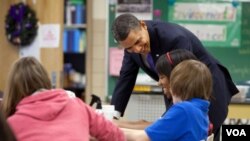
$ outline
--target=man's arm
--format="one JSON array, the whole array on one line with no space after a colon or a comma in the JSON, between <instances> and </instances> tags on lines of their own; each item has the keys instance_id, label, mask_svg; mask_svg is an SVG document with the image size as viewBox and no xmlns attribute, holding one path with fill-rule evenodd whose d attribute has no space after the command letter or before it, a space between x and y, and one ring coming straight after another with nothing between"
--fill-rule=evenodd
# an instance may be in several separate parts
<instances>
[{"instance_id":1,"label":"man's arm","mask_svg":"<svg viewBox=\"0 0 250 141\"><path fill-rule=\"evenodd\" d=\"M139 69L139 67L133 59L132 60L131 54L125 51L123 60L122 65L121 72L120 70L120 75L116 84L112 97L111 101L111 105L114 105L115 107L115 111L118 111L120 114L120 116L123 116L124 113L130 97L135 84L136 79ZM118 112L116 115L119 116Z\"/></svg>"}]
</instances>

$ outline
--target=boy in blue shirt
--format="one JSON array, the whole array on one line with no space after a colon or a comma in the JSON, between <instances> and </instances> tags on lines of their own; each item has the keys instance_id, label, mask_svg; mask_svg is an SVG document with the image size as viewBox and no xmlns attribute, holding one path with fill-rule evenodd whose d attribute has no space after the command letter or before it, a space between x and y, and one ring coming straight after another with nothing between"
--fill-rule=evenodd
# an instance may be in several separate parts
<instances>
[{"instance_id":1,"label":"boy in blue shirt","mask_svg":"<svg viewBox=\"0 0 250 141\"><path fill-rule=\"evenodd\" d=\"M209 99L211 95L212 89L212 79L211 74L209 70L206 65L198 61L194 60L185 60L178 64L171 72L170 79L164 74L164 67L162 67L163 70L159 70L160 67L155 66L159 74L159 83L163 88L165 94L171 94L173 104L165 114L159 119L149 126L144 130L139 130L127 129L123 128L128 140L159 141L175 141L173 140L191 141L189 140L195 141L206 140L208 134L209 126L208 109L210 104ZM173 63L171 57L166 53L165 59L171 63Z\"/></svg>"}]
</instances>

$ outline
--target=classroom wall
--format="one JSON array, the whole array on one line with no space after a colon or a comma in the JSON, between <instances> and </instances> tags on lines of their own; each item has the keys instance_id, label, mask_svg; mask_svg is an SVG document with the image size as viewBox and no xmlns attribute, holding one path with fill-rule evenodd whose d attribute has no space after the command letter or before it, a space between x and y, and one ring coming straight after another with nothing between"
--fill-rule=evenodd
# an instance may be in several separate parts
<instances>
[{"instance_id":1,"label":"classroom wall","mask_svg":"<svg viewBox=\"0 0 250 141\"><path fill-rule=\"evenodd\" d=\"M0 50L1 48L0 55L0 67L1 65L0 74L0 90L3 90L5 86L6 78L7 80L6 73L9 71L10 65L17 57L18 59L18 50L8 42L5 35L4 26L5 13L7 13L9 6L10 5L12 1L1 0L0 4L0 8L2 12L0 12Z\"/></svg>"},{"instance_id":2,"label":"classroom wall","mask_svg":"<svg viewBox=\"0 0 250 141\"><path fill-rule=\"evenodd\" d=\"M106 94L107 90L106 91L107 80L106 75L107 77L107 50L107 37L106 33L107 27L106 29L107 23L107 14L106 7L107 9L106 3L107 5L108 0L90 0L88 1L89 7L88 5L89 8L87 12L89 18L86 20L88 20L87 31L88 37L87 42L88 40L87 47L87 60L86 64L87 78L86 83L87 81L86 90L86 102L88 102L89 104L91 94L95 94L99 96L100 96L101 99L105 101Z\"/></svg>"},{"instance_id":3,"label":"classroom wall","mask_svg":"<svg viewBox=\"0 0 250 141\"><path fill-rule=\"evenodd\" d=\"M23 2L24 0L0 0L0 10L1 8L0 17L0 50L1 48L0 55L0 67L1 65L0 74L0 90L3 90L6 84L7 76L8 73L10 69L10 67L14 60L18 59L19 57L19 49L15 46L14 46L7 41L4 28L5 26L5 17L9 8L11 4L14 4L19 2ZM58 24L63 25L63 1L61 0L25 0L25 2L35 11L40 23L43 24L54 24L54 23ZM60 35L59 47L55 48L48 48L44 47L40 49L40 60L47 70L51 77L51 73L55 73L56 75L56 87L60 87L61 85L61 79L60 79L62 71L63 54L62 49L62 43L61 36L63 35ZM62 34L62 25L60 29L60 30Z\"/></svg>"},{"instance_id":4,"label":"classroom wall","mask_svg":"<svg viewBox=\"0 0 250 141\"><path fill-rule=\"evenodd\" d=\"M106 37L106 24L107 19L106 8L107 0L87 0L87 18L88 23L87 28L87 46L86 73L87 77L86 92L86 101L89 102L91 94L95 94L99 95L103 100L106 95L106 69L107 65L106 60L107 60L106 49L107 45ZM0 56L0 90L3 90L6 84L7 76L11 65L15 60L19 58L19 49L8 42L5 35L4 22L5 16L11 4L19 2L24 0L0 0L0 8L2 11L0 14L0 49L1 47ZM37 16L39 20L42 24L49 23L58 23L63 26L63 0L25 0L36 11ZM41 54L40 58L42 63L51 75L51 72L56 72L57 76L57 87L61 87L61 74L63 66L62 37L60 37L60 43L59 48L52 49L44 48L41 49ZM34 1L37 4L33 4ZM62 26L60 30L62 31Z\"/></svg>"}]
</instances>

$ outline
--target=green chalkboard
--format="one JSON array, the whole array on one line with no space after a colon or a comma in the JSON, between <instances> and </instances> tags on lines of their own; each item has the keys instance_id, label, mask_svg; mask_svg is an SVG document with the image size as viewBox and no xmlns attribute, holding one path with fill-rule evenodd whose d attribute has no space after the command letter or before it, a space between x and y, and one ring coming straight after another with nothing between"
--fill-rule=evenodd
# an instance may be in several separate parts
<instances>
[{"instance_id":1,"label":"green chalkboard","mask_svg":"<svg viewBox=\"0 0 250 141\"><path fill-rule=\"evenodd\" d=\"M250 80L250 17L250 3L243 3L242 6L241 35L241 46L238 48L218 48L220 47L214 48L208 48L208 49L211 53L213 55L223 64L229 69L230 74L231 74L234 81L234 82L239 84L245 81L246 81Z\"/></svg>"},{"instance_id":2,"label":"green chalkboard","mask_svg":"<svg viewBox=\"0 0 250 141\"><path fill-rule=\"evenodd\" d=\"M240 29L237 29L237 31L240 31L240 36L241 40L240 41L239 46L235 47L230 46L226 47L222 47L218 43L218 46L213 45L212 47L208 46L205 46L212 55L220 61L223 65L227 67L232 77L233 81L237 84L250 80L250 17L250 3L244 2L242 3L241 4L241 19L237 20L241 20ZM158 1L153 1L153 9L159 9L162 11L161 20L163 20L168 21L169 19L168 10L169 12L169 6L166 0L156 0ZM117 5L113 4L115 5L109 5L109 47L116 47L117 45L114 41L110 29L111 29L111 25L113 21L115 18L115 6ZM110 99L111 95L112 95L117 78L113 76L109 75L108 76L108 91L109 97L106 98ZM200 2L204 2L204 0L200 0ZM154 20L157 17L153 17ZM230 33L233 34L235 33Z\"/></svg>"}]
</instances>

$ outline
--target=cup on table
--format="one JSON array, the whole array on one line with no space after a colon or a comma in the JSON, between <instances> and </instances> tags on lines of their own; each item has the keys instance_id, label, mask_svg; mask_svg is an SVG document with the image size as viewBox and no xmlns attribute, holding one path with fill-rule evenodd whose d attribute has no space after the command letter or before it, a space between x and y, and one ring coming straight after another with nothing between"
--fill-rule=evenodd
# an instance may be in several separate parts
<instances>
[{"instance_id":1,"label":"cup on table","mask_svg":"<svg viewBox=\"0 0 250 141\"><path fill-rule=\"evenodd\" d=\"M115 108L114 110L114 105L102 105L102 109L104 117L105 117L109 120L112 120L113 119Z\"/></svg>"}]
</instances>

